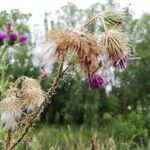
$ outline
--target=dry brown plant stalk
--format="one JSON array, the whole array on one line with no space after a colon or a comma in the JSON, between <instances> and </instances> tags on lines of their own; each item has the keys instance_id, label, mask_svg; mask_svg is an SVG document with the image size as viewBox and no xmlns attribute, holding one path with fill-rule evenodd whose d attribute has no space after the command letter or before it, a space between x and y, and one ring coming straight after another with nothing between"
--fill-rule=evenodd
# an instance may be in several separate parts
<instances>
[{"instance_id":1,"label":"dry brown plant stalk","mask_svg":"<svg viewBox=\"0 0 150 150\"><path fill-rule=\"evenodd\" d=\"M7 132L6 145L5 149L8 150L10 149L12 137L12 129L8 129Z\"/></svg>"},{"instance_id":2,"label":"dry brown plant stalk","mask_svg":"<svg viewBox=\"0 0 150 150\"><path fill-rule=\"evenodd\" d=\"M83 72L87 73L88 74L92 74L97 71L100 67L101 62L99 58L99 53L100 55L103 51L104 47L102 47L102 44L98 43L96 38L94 37L90 34L83 31L78 30L70 28L64 28L50 32L48 39L50 41L55 42L57 46L56 47L55 53L57 54L58 58L58 59L64 55L70 50L74 53L76 58L77 58L77 64Z\"/></svg>"},{"instance_id":3,"label":"dry brown plant stalk","mask_svg":"<svg viewBox=\"0 0 150 150\"><path fill-rule=\"evenodd\" d=\"M90 150L97 150L97 132L95 132L92 137L91 142Z\"/></svg>"},{"instance_id":4,"label":"dry brown plant stalk","mask_svg":"<svg viewBox=\"0 0 150 150\"><path fill-rule=\"evenodd\" d=\"M65 69L63 72L63 68L64 60L62 57L62 59L59 63L58 71L56 77L53 82L51 87L48 91L47 93L44 101L40 106L32 115L30 118L30 120L29 120L27 125L24 130L22 134L14 143L8 150L11 150L15 148L21 141L24 137L29 131L32 127L32 126L36 120L37 117L43 109L46 104L48 103L55 91L58 86L60 80L63 76L65 73Z\"/></svg>"}]
</instances>

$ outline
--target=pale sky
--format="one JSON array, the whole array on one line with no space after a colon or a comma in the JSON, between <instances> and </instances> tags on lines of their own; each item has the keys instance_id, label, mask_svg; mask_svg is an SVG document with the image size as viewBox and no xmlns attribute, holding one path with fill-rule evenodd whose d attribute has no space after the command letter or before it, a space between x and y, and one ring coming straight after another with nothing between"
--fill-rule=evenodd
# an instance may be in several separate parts
<instances>
[{"instance_id":1,"label":"pale sky","mask_svg":"<svg viewBox=\"0 0 150 150\"><path fill-rule=\"evenodd\" d=\"M21 10L22 12L31 13L33 14L32 20L35 24L41 22L41 18L43 18L44 11L53 12L57 10L62 6L64 5L69 1L74 2L78 7L82 8L86 8L93 4L97 2L104 3L107 1L105 0L0 0L0 11L4 10L8 10L9 11L10 9L17 8ZM147 12L149 12L150 14L150 0L116 0L117 4L118 2L121 7L129 6L130 3L131 7L131 8L135 14L136 19L137 18L140 17L142 13Z\"/></svg>"},{"instance_id":2,"label":"pale sky","mask_svg":"<svg viewBox=\"0 0 150 150\"><path fill-rule=\"evenodd\" d=\"M44 13L45 11L50 12L54 12L64 5L68 2L72 2L76 4L79 8L83 8L83 9L87 8L91 5L97 2L99 2L103 4L107 2L106 0L0 0L0 11L6 10L8 11L15 8L16 9L20 9L22 12L27 13L31 13L32 15L31 20L30 18L29 24L33 30L34 24L38 24L39 28L38 30L43 30L43 25L44 27L43 20ZM134 16L135 18L139 18L144 12L149 12L150 14L150 0L115 0L120 6L121 7L125 7L130 5L130 7L134 13L135 14ZM32 30L32 33L36 33L37 30L36 29L34 30L36 31Z\"/></svg>"}]
</instances>

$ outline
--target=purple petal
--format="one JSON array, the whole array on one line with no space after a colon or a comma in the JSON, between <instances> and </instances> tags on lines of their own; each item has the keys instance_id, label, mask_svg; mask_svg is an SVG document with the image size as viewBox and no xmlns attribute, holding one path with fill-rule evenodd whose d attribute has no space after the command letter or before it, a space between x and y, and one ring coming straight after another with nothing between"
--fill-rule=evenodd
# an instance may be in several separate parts
<instances>
[{"instance_id":1,"label":"purple petal","mask_svg":"<svg viewBox=\"0 0 150 150\"><path fill-rule=\"evenodd\" d=\"M91 76L88 81L89 88L94 89L104 85L105 81L103 77L101 76L102 75L96 74L92 76Z\"/></svg>"},{"instance_id":2,"label":"purple petal","mask_svg":"<svg viewBox=\"0 0 150 150\"><path fill-rule=\"evenodd\" d=\"M19 37L19 41L23 43L26 43L28 38L26 35L20 35Z\"/></svg>"},{"instance_id":3,"label":"purple petal","mask_svg":"<svg viewBox=\"0 0 150 150\"><path fill-rule=\"evenodd\" d=\"M9 40L12 41L16 41L18 38L18 34L16 32L13 32L9 33Z\"/></svg>"},{"instance_id":4,"label":"purple petal","mask_svg":"<svg viewBox=\"0 0 150 150\"><path fill-rule=\"evenodd\" d=\"M127 56L123 56L120 60L114 62L113 65L116 69L125 69L126 68L129 61Z\"/></svg>"},{"instance_id":5,"label":"purple petal","mask_svg":"<svg viewBox=\"0 0 150 150\"><path fill-rule=\"evenodd\" d=\"M0 31L0 41L4 41L2 40L6 39L7 36L6 32L2 31Z\"/></svg>"}]
</instances>

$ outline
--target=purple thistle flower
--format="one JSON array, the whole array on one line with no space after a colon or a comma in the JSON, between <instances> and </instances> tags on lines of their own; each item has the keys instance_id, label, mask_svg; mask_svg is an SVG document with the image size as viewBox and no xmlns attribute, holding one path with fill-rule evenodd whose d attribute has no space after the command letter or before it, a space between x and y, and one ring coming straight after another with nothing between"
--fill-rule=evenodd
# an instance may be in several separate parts
<instances>
[{"instance_id":1,"label":"purple thistle flower","mask_svg":"<svg viewBox=\"0 0 150 150\"><path fill-rule=\"evenodd\" d=\"M89 88L94 89L104 85L105 83L105 81L103 77L101 76L103 75L96 74L94 75L93 75L89 78L88 82Z\"/></svg>"},{"instance_id":2,"label":"purple thistle flower","mask_svg":"<svg viewBox=\"0 0 150 150\"><path fill-rule=\"evenodd\" d=\"M47 78L49 77L49 73L43 70L41 73L42 78L48 79Z\"/></svg>"},{"instance_id":3,"label":"purple thistle flower","mask_svg":"<svg viewBox=\"0 0 150 150\"><path fill-rule=\"evenodd\" d=\"M113 66L117 69L125 69L126 68L129 61L127 56L123 56L119 61L115 61L113 64Z\"/></svg>"},{"instance_id":4,"label":"purple thistle flower","mask_svg":"<svg viewBox=\"0 0 150 150\"><path fill-rule=\"evenodd\" d=\"M6 39L7 36L6 32L2 31L0 31L0 41L4 41L2 40Z\"/></svg>"},{"instance_id":5,"label":"purple thistle flower","mask_svg":"<svg viewBox=\"0 0 150 150\"><path fill-rule=\"evenodd\" d=\"M26 43L28 38L26 35L19 35L19 41L22 43Z\"/></svg>"},{"instance_id":6,"label":"purple thistle flower","mask_svg":"<svg viewBox=\"0 0 150 150\"><path fill-rule=\"evenodd\" d=\"M15 42L18 38L18 34L16 32L13 32L9 33L9 40L13 42Z\"/></svg>"},{"instance_id":7,"label":"purple thistle flower","mask_svg":"<svg viewBox=\"0 0 150 150\"><path fill-rule=\"evenodd\" d=\"M7 29L10 29L12 27L12 23L9 21L6 25Z\"/></svg>"},{"instance_id":8,"label":"purple thistle flower","mask_svg":"<svg viewBox=\"0 0 150 150\"><path fill-rule=\"evenodd\" d=\"M8 22L6 25L6 29L8 30L6 30L8 35L12 32L13 32L13 27L11 22Z\"/></svg>"}]
</instances>

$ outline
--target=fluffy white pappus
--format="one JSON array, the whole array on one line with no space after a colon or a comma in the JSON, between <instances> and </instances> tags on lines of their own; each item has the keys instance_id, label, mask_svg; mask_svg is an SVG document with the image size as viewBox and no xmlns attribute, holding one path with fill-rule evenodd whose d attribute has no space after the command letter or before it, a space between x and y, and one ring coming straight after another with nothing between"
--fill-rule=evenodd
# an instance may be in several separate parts
<instances>
[{"instance_id":1,"label":"fluffy white pappus","mask_svg":"<svg viewBox=\"0 0 150 150\"><path fill-rule=\"evenodd\" d=\"M45 95L41 89L35 88L37 89L30 89L26 90L24 97L25 97L24 102L24 104L26 108L28 113L32 112L41 106L41 105L44 101L45 97Z\"/></svg>"},{"instance_id":2,"label":"fluffy white pappus","mask_svg":"<svg viewBox=\"0 0 150 150\"><path fill-rule=\"evenodd\" d=\"M4 99L0 102L0 111L1 117L0 119L2 123L4 123L6 128L10 128L14 129L17 125L17 121L18 122L20 118L22 113L20 104L19 103L15 96L11 96L13 97L9 97Z\"/></svg>"},{"instance_id":3,"label":"fluffy white pappus","mask_svg":"<svg viewBox=\"0 0 150 150\"><path fill-rule=\"evenodd\" d=\"M37 65L41 67L43 67L47 70L46 71L50 72L54 62L56 62L57 58L55 53L56 51L57 46L56 43L48 41L46 42L45 42L37 46L31 51L33 56L33 62L36 66Z\"/></svg>"},{"instance_id":4,"label":"fluffy white pappus","mask_svg":"<svg viewBox=\"0 0 150 150\"><path fill-rule=\"evenodd\" d=\"M43 99L39 99L36 101L34 101L27 106L27 113L31 113L32 112L38 108L40 107L43 102Z\"/></svg>"},{"instance_id":5,"label":"fluffy white pappus","mask_svg":"<svg viewBox=\"0 0 150 150\"><path fill-rule=\"evenodd\" d=\"M21 115L18 113L18 116L16 117L16 113L15 115L12 111L5 111L7 112L3 112L1 116L1 122L4 123L6 128L9 129L10 128L15 129L16 128L18 123L17 124L17 119L15 119L18 118L19 119Z\"/></svg>"}]
</instances>

